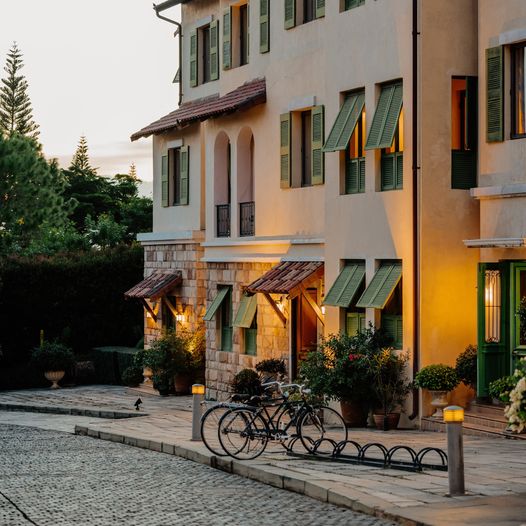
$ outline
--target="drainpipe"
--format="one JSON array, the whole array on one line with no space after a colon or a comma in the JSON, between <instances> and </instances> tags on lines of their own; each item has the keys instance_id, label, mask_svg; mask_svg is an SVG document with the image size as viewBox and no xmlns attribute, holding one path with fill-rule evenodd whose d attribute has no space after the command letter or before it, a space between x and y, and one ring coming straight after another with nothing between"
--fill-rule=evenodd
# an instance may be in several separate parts
<instances>
[{"instance_id":1,"label":"drainpipe","mask_svg":"<svg viewBox=\"0 0 526 526\"><path fill-rule=\"evenodd\" d=\"M176 25L177 29L174 33L174 38L179 37L179 96L178 105L180 106L182 102L183 96L183 79L182 48L182 39L183 35L182 30L182 25L178 22L172 19L170 19L160 14L163 11L169 8L182 3L181 0L169 0L157 5L153 3L153 8L155 11L157 17L172 24Z\"/></svg>"},{"instance_id":2,"label":"drainpipe","mask_svg":"<svg viewBox=\"0 0 526 526\"><path fill-rule=\"evenodd\" d=\"M419 144L418 137L418 73L418 42L420 33L418 31L418 0L413 0L412 4L412 220L413 264L413 275L414 279L413 290L413 379L420 368L420 271L419 232L419 212L418 208L419 184L418 148ZM415 389L412 396L413 402L413 412L409 417L412 421L419 415L419 391Z\"/></svg>"}]
</instances>

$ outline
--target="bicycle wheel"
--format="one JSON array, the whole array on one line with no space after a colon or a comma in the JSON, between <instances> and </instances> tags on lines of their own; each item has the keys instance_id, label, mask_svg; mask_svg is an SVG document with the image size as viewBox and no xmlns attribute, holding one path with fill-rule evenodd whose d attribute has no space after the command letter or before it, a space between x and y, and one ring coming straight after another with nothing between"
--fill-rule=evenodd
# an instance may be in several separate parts
<instances>
[{"instance_id":1,"label":"bicycle wheel","mask_svg":"<svg viewBox=\"0 0 526 526\"><path fill-rule=\"evenodd\" d=\"M219 422L223 415L232 408L222 404L218 404L207 409L201 418L201 428L200 426L201 437L205 446L214 454L218 456L227 456L226 452L223 449L219 441L218 430Z\"/></svg>"},{"instance_id":2,"label":"bicycle wheel","mask_svg":"<svg viewBox=\"0 0 526 526\"><path fill-rule=\"evenodd\" d=\"M287 435L289 439L279 440L280 445L289 451L291 441L299 436L297 431L298 425L298 416L299 402L298 406L292 405L281 413L276 424L277 429L282 433Z\"/></svg>"},{"instance_id":3,"label":"bicycle wheel","mask_svg":"<svg viewBox=\"0 0 526 526\"><path fill-rule=\"evenodd\" d=\"M218 435L221 446L228 455L236 459L243 460L248 460L253 459L262 454L266 447L269 439L269 432L268 427L264 419L259 415L253 411L243 408L233 409L224 414L219 423Z\"/></svg>"},{"instance_id":4,"label":"bicycle wheel","mask_svg":"<svg viewBox=\"0 0 526 526\"><path fill-rule=\"evenodd\" d=\"M321 406L308 411L301 417L298 427L298 432L301 441L306 450L311 453L326 454L332 454L336 445L341 442L347 440L348 434L346 425L341 415L332 408Z\"/></svg>"}]
</instances>

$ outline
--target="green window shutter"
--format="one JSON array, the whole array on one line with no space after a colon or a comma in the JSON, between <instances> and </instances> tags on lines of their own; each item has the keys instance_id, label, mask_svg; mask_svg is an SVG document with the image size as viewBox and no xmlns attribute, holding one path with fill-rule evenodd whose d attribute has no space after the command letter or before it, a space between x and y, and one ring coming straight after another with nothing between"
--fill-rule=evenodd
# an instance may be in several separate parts
<instances>
[{"instance_id":1,"label":"green window shutter","mask_svg":"<svg viewBox=\"0 0 526 526\"><path fill-rule=\"evenodd\" d=\"M477 153L473 151L458 151L452 150L451 181L451 185L452 189L461 189L468 190L476 186L477 172Z\"/></svg>"},{"instance_id":2,"label":"green window shutter","mask_svg":"<svg viewBox=\"0 0 526 526\"><path fill-rule=\"evenodd\" d=\"M190 73L189 77L190 81L190 86L193 87L197 86L198 82L198 44L197 31L195 30L190 33L190 58L189 62L190 68Z\"/></svg>"},{"instance_id":3,"label":"green window shutter","mask_svg":"<svg viewBox=\"0 0 526 526\"><path fill-rule=\"evenodd\" d=\"M351 194L358 193L359 189L359 159L346 159L345 189L345 194Z\"/></svg>"},{"instance_id":4,"label":"green window shutter","mask_svg":"<svg viewBox=\"0 0 526 526\"><path fill-rule=\"evenodd\" d=\"M372 308L383 309L388 300L401 278L402 274L402 266L401 262L396 262L392 263L385 263L380 266L370 283L356 304L357 307L366 308Z\"/></svg>"},{"instance_id":5,"label":"green window shutter","mask_svg":"<svg viewBox=\"0 0 526 526\"><path fill-rule=\"evenodd\" d=\"M382 315L381 322L381 326L386 335L392 340L392 344L395 349L402 349L403 345L403 321L401 315Z\"/></svg>"},{"instance_id":6,"label":"green window shutter","mask_svg":"<svg viewBox=\"0 0 526 526\"><path fill-rule=\"evenodd\" d=\"M210 47L209 51L210 59L210 80L218 80L219 76L219 21L215 19L210 25Z\"/></svg>"},{"instance_id":7,"label":"green window shutter","mask_svg":"<svg viewBox=\"0 0 526 526\"><path fill-rule=\"evenodd\" d=\"M284 25L285 29L289 29L295 27L296 13L296 0L284 0Z\"/></svg>"},{"instance_id":8,"label":"green window shutter","mask_svg":"<svg viewBox=\"0 0 526 526\"><path fill-rule=\"evenodd\" d=\"M265 53L269 52L270 48L270 15L269 11L270 5L270 0L260 0L260 53Z\"/></svg>"},{"instance_id":9,"label":"green window shutter","mask_svg":"<svg viewBox=\"0 0 526 526\"><path fill-rule=\"evenodd\" d=\"M344 267L335 281L325 298L324 303L326 305L338 306L344 308L348 308L352 302L365 277L365 264L349 264Z\"/></svg>"},{"instance_id":10,"label":"green window shutter","mask_svg":"<svg viewBox=\"0 0 526 526\"><path fill-rule=\"evenodd\" d=\"M218 292L216 296L208 308L203 318L205 322L206 321L211 321L214 317L216 313L228 294L230 290L227 286L218 290Z\"/></svg>"},{"instance_id":11,"label":"green window shutter","mask_svg":"<svg viewBox=\"0 0 526 526\"><path fill-rule=\"evenodd\" d=\"M395 154L382 154L381 161L381 191L391 190L395 189L396 167L396 163Z\"/></svg>"},{"instance_id":12,"label":"green window shutter","mask_svg":"<svg viewBox=\"0 0 526 526\"><path fill-rule=\"evenodd\" d=\"M231 40L232 42L231 19L231 8L226 8L223 13L223 69L227 70L231 68L232 57Z\"/></svg>"},{"instance_id":13,"label":"green window shutter","mask_svg":"<svg viewBox=\"0 0 526 526\"><path fill-rule=\"evenodd\" d=\"M324 135L324 106L316 106L311 111L311 136L312 158L311 169L313 185L320 185L324 184L324 155L323 151Z\"/></svg>"},{"instance_id":14,"label":"green window shutter","mask_svg":"<svg viewBox=\"0 0 526 526\"><path fill-rule=\"evenodd\" d=\"M316 18L320 18L325 16L325 0L316 0L315 5L315 16Z\"/></svg>"},{"instance_id":15,"label":"green window shutter","mask_svg":"<svg viewBox=\"0 0 526 526\"><path fill-rule=\"evenodd\" d=\"M185 146L180 148L180 175L179 204L184 205L189 205L189 146Z\"/></svg>"},{"instance_id":16,"label":"green window shutter","mask_svg":"<svg viewBox=\"0 0 526 526\"><path fill-rule=\"evenodd\" d=\"M366 162L365 158L360 158L359 161L359 187L358 191L361 193L365 192L365 172Z\"/></svg>"},{"instance_id":17,"label":"green window shutter","mask_svg":"<svg viewBox=\"0 0 526 526\"><path fill-rule=\"evenodd\" d=\"M281 188L291 188L291 154L290 150L291 134L291 117L290 113L285 113L280 116L280 184Z\"/></svg>"},{"instance_id":18,"label":"green window shutter","mask_svg":"<svg viewBox=\"0 0 526 526\"><path fill-rule=\"evenodd\" d=\"M500 142L504 140L504 62L503 46L486 49L487 101L487 142Z\"/></svg>"},{"instance_id":19,"label":"green window shutter","mask_svg":"<svg viewBox=\"0 0 526 526\"><path fill-rule=\"evenodd\" d=\"M244 295L241 300L240 305L235 317L233 324L234 327L239 327L249 329L253 322L257 307L257 296L255 295L247 296L249 295Z\"/></svg>"},{"instance_id":20,"label":"green window shutter","mask_svg":"<svg viewBox=\"0 0 526 526\"><path fill-rule=\"evenodd\" d=\"M249 328L244 331L245 350L245 354L255 356L257 355L257 328Z\"/></svg>"},{"instance_id":21,"label":"green window shutter","mask_svg":"<svg viewBox=\"0 0 526 526\"><path fill-rule=\"evenodd\" d=\"M399 83L388 85L383 87L381 93L375 112L365 148L367 150L385 148L391 147L393 142L403 101L403 85Z\"/></svg>"},{"instance_id":22,"label":"green window shutter","mask_svg":"<svg viewBox=\"0 0 526 526\"><path fill-rule=\"evenodd\" d=\"M351 337L356 336L356 334L361 333L365 328L365 313L349 312L346 315L346 334Z\"/></svg>"},{"instance_id":23,"label":"green window shutter","mask_svg":"<svg viewBox=\"0 0 526 526\"><path fill-rule=\"evenodd\" d=\"M395 177L395 189L403 189L403 153L398 151L395 155L395 170L396 168Z\"/></svg>"},{"instance_id":24,"label":"green window shutter","mask_svg":"<svg viewBox=\"0 0 526 526\"><path fill-rule=\"evenodd\" d=\"M364 108L365 100L365 94L363 92L347 96L335 121L323 149L324 152L328 152L341 151L346 149L352 135Z\"/></svg>"},{"instance_id":25,"label":"green window shutter","mask_svg":"<svg viewBox=\"0 0 526 526\"><path fill-rule=\"evenodd\" d=\"M232 351L232 347L233 333L232 327L222 327L221 332L221 349L219 350L226 352L230 352Z\"/></svg>"},{"instance_id":26,"label":"green window shutter","mask_svg":"<svg viewBox=\"0 0 526 526\"><path fill-rule=\"evenodd\" d=\"M365 0L345 0L345 10L348 10L365 4Z\"/></svg>"},{"instance_id":27,"label":"green window shutter","mask_svg":"<svg viewBox=\"0 0 526 526\"><path fill-rule=\"evenodd\" d=\"M166 155L161 157L161 202L163 207L169 207L169 180L168 159L168 155Z\"/></svg>"}]
</instances>

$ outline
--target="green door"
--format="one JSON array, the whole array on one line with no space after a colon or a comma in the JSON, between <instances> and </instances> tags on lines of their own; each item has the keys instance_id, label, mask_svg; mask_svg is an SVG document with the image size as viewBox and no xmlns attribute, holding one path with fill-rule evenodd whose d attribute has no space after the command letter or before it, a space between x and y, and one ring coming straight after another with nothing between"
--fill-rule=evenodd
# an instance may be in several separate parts
<instances>
[{"instance_id":1,"label":"green door","mask_svg":"<svg viewBox=\"0 0 526 526\"><path fill-rule=\"evenodd\" d=\"M509 263L480 263L478 275L478 358L477 397L487 397L489 383L494 380L510 374L509 324Z\"/></svg>"},{"instance_id":2,"label":"green door","mask_svg":"<svg viewBox=\"0 0 526 526\"><path fill-rule=\"evenodd\" d=\"M512 282L510 300L510 322L510 340L512 343L510 370L513 371L515 369L516 363L520 358L526 357L526 327L521 328L519 317L517 313L521 300L526 297L526 262L519 262L517 263L511 263L511 270Z\"/></svg>"}]
</instances>

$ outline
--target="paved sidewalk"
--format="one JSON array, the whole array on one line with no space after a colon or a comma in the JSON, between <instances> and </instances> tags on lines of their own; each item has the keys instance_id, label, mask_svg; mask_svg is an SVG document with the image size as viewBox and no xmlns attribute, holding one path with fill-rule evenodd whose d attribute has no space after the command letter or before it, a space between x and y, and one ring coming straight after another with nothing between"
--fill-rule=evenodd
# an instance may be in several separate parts
<instances>
[{"instance_id":1,"label":"paved sidewalk","mask_svg":"<svg viewBox=\"0 0 526 526\"><path fill-rule=\"evenodd\" d=\"M143 418L110 419L78 425L76 429L77 433L176 455L275 486L311 496L317 499L379 516L394 518L407 524L473 524L526 525L526 442L488 438L464 437L467 497L447 498L447 473L434 471L415 473L364 466L335 464L313 460L298 459L286 456L280 446L269 447L264 455L253 461L236 461L212 456L201 443L190 441L190 397L164 398L141 394ZM58 391L38 390L0 393L0 407L5 408L11 405L41 405L43 409L55 406L73 408L77 406L124 410L130 410L137 397L137 392L118 387L83 387ZM352 439L360 443L380 442L389 447L398 444L409 445L417 450L426 447L446 448L446 439L444 434L415 431L398 431L386 433L372 430L352 430Z\"/></svg>"}]
</instances>

